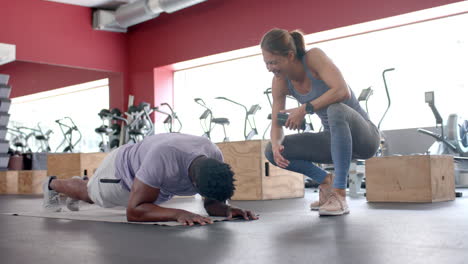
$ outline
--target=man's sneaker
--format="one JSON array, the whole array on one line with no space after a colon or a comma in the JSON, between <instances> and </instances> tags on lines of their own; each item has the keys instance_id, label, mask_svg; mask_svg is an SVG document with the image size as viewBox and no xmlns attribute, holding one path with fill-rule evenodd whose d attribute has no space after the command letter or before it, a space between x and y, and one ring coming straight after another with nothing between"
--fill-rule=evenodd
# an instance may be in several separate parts
<instances>
[{"instance_id":1,"label":"man's sneaker","mask_svg":"<svg viewBox=\"0 0 468 264\"><path fill-rule=\"evenodd\" d=\"M59 194L57 191L49 189L49 185L52 180L57 178L54 176L50 176L45 179L43 185L43 207L45 211L50 212L59 212L63 209L62 208L60 204L60 199Z\"/></svg>"},{"instance_id":2,"label":"man's sneaker","mask_svg":"<svg viewBox=\"0 0 468 264\"><path fill-rule=\"evenodd\" d=\"M67 197L66 202L66 207L71 211L79 211L80 205L80 203L79 205L80 200ZM74 176L71 178L83 179L82 177L78 176Z\"/></svg>"},{"instance_id":3,"label":"man's sneaker","mask_svg":"<svg viewBox=\"0 0 468 264\"><path fill-rule=\"evenodd\" d=\"M334 180L333 174L331 174L331 183L328 185L319 185L319 200L315 201L310 204L310 209L314 211L320 210L318 209L327 202L329 196L332 192L333 178Z\"/></svg>"},{"instance_id":4,"label":"man's sneaker","mask_svg":"<svg viewBox=\"0 0 468 264\"><path fill-rule=\"evenodd\" d=\"M347 214L350 212L345 198L343 201L336 193L332 192L329 196L327 202L319 208L319 215L324 216L335 216L340 215Z\"/></svg>"}]
</instances>

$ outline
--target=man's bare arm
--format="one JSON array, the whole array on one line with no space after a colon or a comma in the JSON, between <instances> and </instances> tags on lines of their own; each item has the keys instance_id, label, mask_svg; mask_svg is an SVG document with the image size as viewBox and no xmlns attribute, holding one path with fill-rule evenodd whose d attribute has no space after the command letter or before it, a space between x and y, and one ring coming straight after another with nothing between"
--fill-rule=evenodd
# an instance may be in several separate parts
<instances>
[{"instance_id":1,"label":"man's bare arm","mask_svg":"<svg viewBox=\"0 0 468 264\"><path fill-rule=\"evenodd\" d=\"M129 202L127 208L127 220L135 222L146 222L169 221L177 221L184 224L191 225L198 223L203 225L207 223L212 223L211 219L183 210L163 207L153 204L153 202L157 200L160 190L147 185L136 178L135 178L130 195Z\"/></svg>"}]
</instances>

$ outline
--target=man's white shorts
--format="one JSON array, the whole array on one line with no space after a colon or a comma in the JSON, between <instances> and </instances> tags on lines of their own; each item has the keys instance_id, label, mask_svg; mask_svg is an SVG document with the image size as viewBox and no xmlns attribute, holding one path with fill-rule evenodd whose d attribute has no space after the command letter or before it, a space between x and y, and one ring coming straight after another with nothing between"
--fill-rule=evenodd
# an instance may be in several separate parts
<instances>
[{"instance_id":1,"label":"man's white shorts","mask_svg":"<svg viewBox=\"0 0 468 264\"><path fill-rule=\"evenodd\" d=\"M118 152L118 148L109 153L102 162L99 167L94 174L90 179L87 185L88 194L91 200L97 205L101 207L108 208L121 206L123 207L127 207L130 192L124 188L121 182L102 182L101 179L108 180L116 180L115 160Z\"/></svg>"}]
</instances>

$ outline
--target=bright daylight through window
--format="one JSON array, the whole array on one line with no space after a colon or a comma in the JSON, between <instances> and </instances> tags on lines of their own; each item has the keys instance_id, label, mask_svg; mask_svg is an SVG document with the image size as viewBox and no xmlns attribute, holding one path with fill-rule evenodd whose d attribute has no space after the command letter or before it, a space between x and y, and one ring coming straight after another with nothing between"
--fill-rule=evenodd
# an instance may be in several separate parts
<instances>
[{"instance_id":1,"label":"bright daylight through window","mask_svg":"<svg viewBox=\"0 0 468 264\"><path fill-rule=\"evenodd\" d=\"M74 152L99 152L99 147L100 137L94 130L101 125L102 122L98 115L100 109L109 109L109 96L108 79L104 79L95 81L20 97L12 98L8 135L11 145L15 145L13 141L18 140L22 147L15 150L27 152L28 148L35 152L45 151L42 143L35 139L35 135L44 134L49 138L48 142L51 152L63 152L70 144L74 146ZM86 101L86 105L82 104ZM48 133L49 130L53 132Z\"/></svg>"},{"instance_id":2,"label":"bright daylight through window","mask_svg":"<svg viewBox=\"0 0 468 264\"><path fill-rule=\"evenodd\" d=\"M381 130L387 130L435 126L434 116L424 100L424 92L434 90L436 106L445 118L453 112L468 118L468 111L463 106L468 94L468 76L465 72L468 67L468 36L465 29L468 24L468 13L351 36L314 44L314 35L306 36L309 43L308 48L318 47L325 51L341 70L357 98L363 89L372 87L373 93L368 102L369 115L374 123L378 124L388 104L382 74L385 69L394 68L396 70L387 73L386 78L391 101L391 106L382 123ZM255 104L260 104L261 108L255 116L258 135L254 138L269 138L268 126L270 121L267 117L271 109L264 91L271 86L272 74L267 71L261 54L178 71L174 75L174 105L184 128L182 132L198 135L204 134L199 119L205 109L194 102L194 98L201 98L212 111L215 117L224 117L230 119L230 124L226 126L226 133L231 141L244 139L244 125L245 111L241 106L217 97L224 97L243 105L248 109ZM212 133L212 140L218 142L224 139L222 126L216 124ZM320 121L313 118L314 130L320 130ZM288 103L287 108L298 106L292 100Z\"/></svg>"}]
</instances>

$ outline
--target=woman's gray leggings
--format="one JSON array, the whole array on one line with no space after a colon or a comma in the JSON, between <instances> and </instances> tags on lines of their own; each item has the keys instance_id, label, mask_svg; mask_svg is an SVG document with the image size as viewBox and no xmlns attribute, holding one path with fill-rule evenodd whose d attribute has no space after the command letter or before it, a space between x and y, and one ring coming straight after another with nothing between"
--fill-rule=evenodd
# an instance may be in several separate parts
<instances>
[{"instance_id":1,"label":"woman's gray leggings","mask_svg":"<svg viewBox=\"0 0 468 264\"><path fill-rule=\"evenodd\" d=\"M335 178L333 188L346 189L346 182L350 165L352 159L367 159L373 156L378 149L380 142L380 135L378 129L372 122L365 119L356 111L343 103L336 103L328 106L327 112L329 125L329 130L316 133L303 133L285 136L283 142L284 150L282 154L284 158L290 161L289 165L286 169L303 174L315 180L321 184L328 173L311 162L334 164ZM274 161L272 149L270 141L265 150L265 156L271 163L277 165Z\"/></svg>"}]
</instances>

